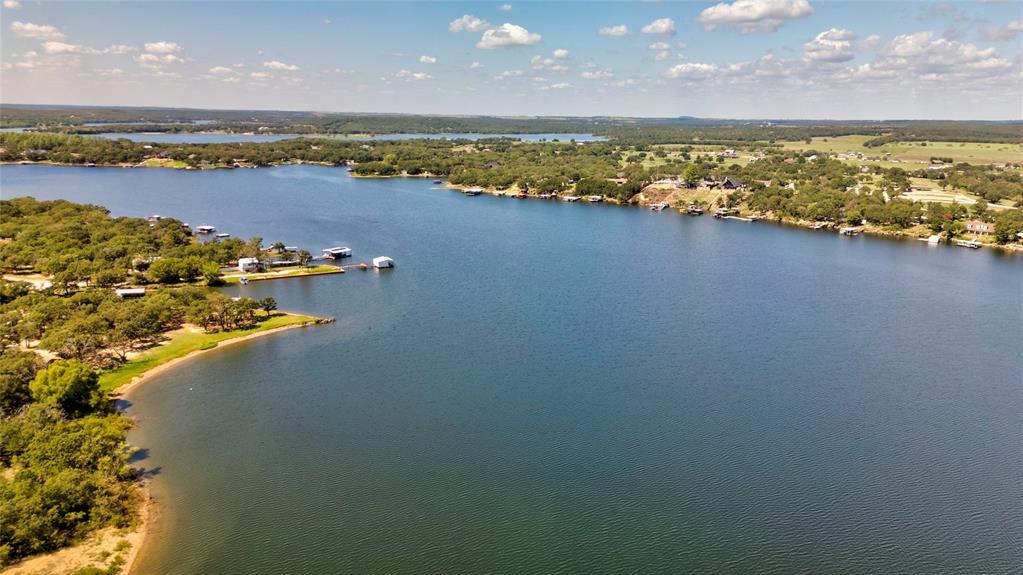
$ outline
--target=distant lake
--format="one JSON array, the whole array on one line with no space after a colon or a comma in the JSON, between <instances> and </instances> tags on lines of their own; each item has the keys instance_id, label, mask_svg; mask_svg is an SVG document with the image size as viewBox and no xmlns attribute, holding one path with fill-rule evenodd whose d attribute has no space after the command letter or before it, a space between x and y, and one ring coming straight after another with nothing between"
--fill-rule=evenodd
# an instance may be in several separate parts
<instances>
[{"instance_id":1,"label":"distant lake","mask_svg":"<svg viewBox=\"0 0 1023 575\"><path fill-rule=\"evenodd\" d=\"M309 249L348 244L359 261L383 254L396 258L395 270L262 282L226 289L228 294L276 298L283 309L337 317L337 324L288 332L212 352L152 379L131 396L132 442L147 450L139 464L153 470L152 493L161 506L157 531L144 551L138 573L183 574L775 573L779 574L1018 573L1023 561L1023 256L837 234L604 205L465 196L418 179L352 179L343 169L314 166L204 171L33 166L0 168L3 198L31 195L107 205L114 215L164 215Z\"/></svg>"},{"instance_id":2,"label":"distant lake","mask_svg":"<svg viewBox=\"0 0 1023 575\"><path fill-rule=\"evenodd\" d=\"M513 138L525 141L570 141L583 142L606 141L603 137L591 134L573 133L564 134L558 133L536 134L489 134L467 133L433 134L413 133L391 134L379 134L368 137L361 136L281 134L237 134L215 133L149 133L127 132L112 132L89 135L112 139L119 139L123 138L139 142L164 143L200 143L257 142L267 142L304 137L311 138L326 138L358 141L383 140L441 139L458 139L475 140L491 138ZM1 131L23 131L23 128L8 128Z\"/></svg>"}]
</instances>

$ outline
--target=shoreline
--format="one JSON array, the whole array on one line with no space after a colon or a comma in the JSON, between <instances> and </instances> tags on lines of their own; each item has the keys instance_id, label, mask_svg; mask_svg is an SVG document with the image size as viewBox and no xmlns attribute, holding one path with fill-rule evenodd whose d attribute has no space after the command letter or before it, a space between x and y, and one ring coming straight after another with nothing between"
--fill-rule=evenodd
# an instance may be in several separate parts
<instances>
[{"instance_id":1,"label":"shoreline","mask_svg":"<svg viewBox=\"0 0 1023 575\"><path fill-rule=\"evenodd\" d=\"M221 341L213 348L194 350L181 357L175 358L154 367L133 378L128 382L112 390L109 394L117 400L126 399L146 383L157 376L173 369L190 360L210 352L239 343L276 334L285 331L319 325L334 322L329 318L317 318L308 322L286 325ZM152 497L147 482L140 480L139 487L143 502L139 511L139 526L136 531L139 535L138 541L132 548L121 570L123 575L132 575L143 549L153 533L159 516L159 503ZM117 409L123 414L123 409Z\"/></svg>"},{"instance_id":2,"label":"shoreline","mask_svg":"<svg viewBox=\"0 0 1023 575\"><path fill-rule=\"evenodd\" d=\"M362 175L348 172L349 177L356 179L445 179L444 183L435 188L461 192L468 188L479 187L487 195L517 199L515 193L494 188L453 184L446 181L446 177L429 174L406 174L384 175L366 174ZM856 226L862 228L862 235L892 239L913 241L921 238L903 230L889 230L873 226ZM153 165L147 166L137 165L97 164L93 167L130 169L138 167L145 168L159 168L195 171L221 169L241 169L230 166L186 167L175 166ZM775 218L770 214L751 213L763 221L779 225L811 229L822 222ZM290 165L316 165L341 168L347 165L324 162L294 160L286 162L264 166L253 166L253 168L271 168ZM45 161L20 161L18 162L0 162L0 165L48 165L64 167L91 167L78 164L67 164ZM1007 253L1023 252L1023 244L1003 244L982 242L981 246L985 248L999 249ZM614 198L605 197L600 203L622 206L647 207L655 202L641 200L636 202L622 202ZM835 222L823 222L827 224L824 229L830 232L843 226ZM524 199L545 199L535 195L527 194Z\"/></svg>"},{"instance_id":3,"label":"shoreline","mask_svg":"<svg viewBox=\"0 0 1023 575\"><path fill-rule=\"evenodd\" d=\"M127 398L150 380L194 358L221 348L294 329L333 323L333 318L305 316L311 318L305 322L290 324L238 336L220 341L214 347L194 350L155 366L108 392L109 397L116 402ZM140 477L136 482L140 499L137 509L137 524L135 528L117 537L132 537L136 539L129 550L118 572L124 575L132 575L143 549L154 533L160 514L159 502L152 497L147 480ZM97 541L109 536L109 527L95 532L74 545L27 558L2 570L3 573L14 573L36 574L62 568L60 562L80 554L83 549L94 547ZM125 416L123 408L117 407L118 412ZM286 312L279 312L286 315L303 315ZM74 570L74 565L63 565ZM41 566L43 571L36 570Z\"/></svg>"}]
</instances>

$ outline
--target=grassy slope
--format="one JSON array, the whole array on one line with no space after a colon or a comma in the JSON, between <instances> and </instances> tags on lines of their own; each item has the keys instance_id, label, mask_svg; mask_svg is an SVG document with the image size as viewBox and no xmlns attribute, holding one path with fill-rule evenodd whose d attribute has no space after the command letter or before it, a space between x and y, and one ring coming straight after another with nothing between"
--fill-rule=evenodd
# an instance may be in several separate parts
<instances>
[{"instance_id":1,"label":"grassy slope","mask_svg":"<svg viewBox=\"0 0 1023 575\"><path fill-rule=\"evenodd\" d=\"M279 313L260 322L255 328L215 333L193 332L178 332L168 342L148 350L139 356L116 368L101 374L100 383L101 389L106 392L112 391L147 371L174 359L182 357L196 351L216 347L220 342L260 332L287 326L314 323L318 318L303 315Z\"/></svg>"}]
</instances>

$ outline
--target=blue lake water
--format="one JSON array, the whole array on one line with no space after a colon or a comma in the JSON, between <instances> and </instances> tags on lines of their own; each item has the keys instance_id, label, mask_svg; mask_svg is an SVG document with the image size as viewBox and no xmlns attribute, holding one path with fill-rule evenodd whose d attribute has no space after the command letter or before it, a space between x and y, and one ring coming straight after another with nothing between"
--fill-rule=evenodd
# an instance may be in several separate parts
<instances>
[{"instance_id":1,"label":"blue lake water","mask_svg":"<svg viewBox=\"0 0 1023 575\"><path fill-rule=\"evenodd\" d=\"M207 172L6 166L0 170L3 197L31 195L107 205L115 215L161 214L311 250L343 243L354 248L356 261L386 254L398 261L394 270L264 282L232 288L230 294L275 297L284 309L337 317L337 324L288 332L208 353L148 382L131 395L130 413L140 420L130 440L145 449L162 514L139 567L139 573L615 573L1016 573L1023 560L1023 257L993 252L876 239L611 206L465 196L416 180L355 180L341 169L311 166Z\"/></svg>"}]
</instances>

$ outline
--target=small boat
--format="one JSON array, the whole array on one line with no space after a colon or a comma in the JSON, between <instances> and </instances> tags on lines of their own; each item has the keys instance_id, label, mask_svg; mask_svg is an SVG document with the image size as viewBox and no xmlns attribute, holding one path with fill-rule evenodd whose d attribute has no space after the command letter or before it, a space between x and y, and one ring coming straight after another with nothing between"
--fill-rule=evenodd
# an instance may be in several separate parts
<instances>
[{"instance_id":1,"label":"small boat","mask_svg":"<svg viewBox=\"0 0 1023 575\"><path fill-rule=\"evenodd\" d=\"M587 201L590 203L598 203L603 201L603 196L595 195L591 195L587 197Z\"/></svg>"},{"instance_id":2,"label":"small boat","mask_svg":"<svg viewBox=\"0 0 1023 575\"><path fill-rule=\"evenodd\" d=\"M854 236L859 234L862 232L862 228L851 227L844 227L840 229L840 235L850 236Z\"/></svg>"},{"instance_id":3,"label":"small boat","mask_svg":"<svg viewBox=\"0 0 1023 575\"><path fill-rule=\"evenodd\" d=\"M472 188L468 188L462 191L466 196L477 196L483 193L483 189L478 187L474 187Z\"/></svg>"},{"instance_id":4,"label":"small boat","mask_svg":"<svg viewBox=\"0 0 1023 575\"><path fill-rule=\"evenodd\" d=\"M650 210L653 211L662 211L668 207L668 203L658 203L650 205Z\"/></svg>"},{"instance_id":5,"label":"small boat","mask_svg":"<svg viewBox=\"0 0 1023 575\"><path fill-rule=\"evenodd\" d=\"M240 277L239 279L239 283L242 285L246 285L250 282L249 281L247 277Z\"/></svg>"},{"instance_id":6,"label":"small boat","mask_svg":"<svg viewBox=\"0 0 1023 575\"><path fill-rule=\"evenodd\" d=\"M981 243L975 240L956 240L955 245L972 249L978 249L983 246Z\"/></svg>"},{"instance_id":7,"label":"small boat","mask_svg":"<svg viewBox=\"0 0 1023 575\"><path fill-rule=\"evenodd\" d=\"M562 199L567 202L577 202L580 200L580 196L566 196Z\"/></svg>"},{"instance_id":8,"label":"small boat","mask_svg":"<svg viewBox=\"0 0 1023 575\"><path fill-rule=\"evenodd\" d=\"M228 238L232 235L228 233L219 233L214 237L221 238Z\"/></svg>"},{"instance_id":9,"label":"small boat","mask_svg":"<svg viewBox=\"0 0 1023 575\"><path fill-rule=\"evenodd\" d=\"M435 179L431 182L434 184L439 185L443 183L442 180L438 179Z\"/></svg>"}]
</instances>

